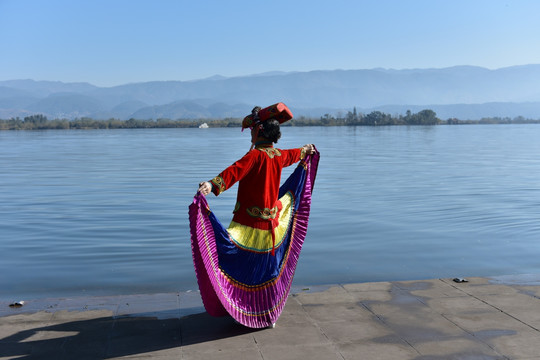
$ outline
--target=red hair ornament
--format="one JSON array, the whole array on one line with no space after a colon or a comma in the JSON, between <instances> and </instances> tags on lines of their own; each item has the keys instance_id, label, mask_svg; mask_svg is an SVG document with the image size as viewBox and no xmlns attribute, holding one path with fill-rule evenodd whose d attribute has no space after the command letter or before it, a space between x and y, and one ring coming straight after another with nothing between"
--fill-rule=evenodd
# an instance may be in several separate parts
<instances>
[{"instance_id":1,"label":"red hair ornament","mask_svg":"<svg viewBox=\"0 0 540 360\"><path fill-rule=\"evenodd\" d=\"M262 109L257 112L255 107L251 114L245 117L242 122L242 131L246 128L251 128L255 125L261 122L271 119L275 119L281 124L293 118L292 112L290 110L285 104L280 102Z\"/></svg>"}]
</instances>

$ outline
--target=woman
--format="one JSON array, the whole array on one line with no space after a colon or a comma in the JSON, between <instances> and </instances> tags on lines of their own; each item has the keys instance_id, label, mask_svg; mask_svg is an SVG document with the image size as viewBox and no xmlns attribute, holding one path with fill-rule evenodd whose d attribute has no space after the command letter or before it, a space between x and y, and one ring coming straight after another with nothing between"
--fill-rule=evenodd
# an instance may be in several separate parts
<instances>
[{"instance_id":1,"label":"woman","mask_svg":"<svg viewBox=\"0 0 540 360\"><path fill-rule=\"evenodd\" d=\"M289 292L301 247L306 234L311 200L311 193L317 169L319 155L312 143L296 149L281 150L273 146L281 137L280 124L292 118L290 112L283 103L279 103L264 109L257 107L253 109L252 114L244 119L242 128L250 127L252 148L248 153L210 181L201 182L193 203L190 207L190 218L194 264L204 306L210 314L217 316L229 314L237 321L247 326L257 328L272 326L280 315ZM232 220L228 228L224 228L209 208L204 196L212 192L217 196L232 186L239 181L237 199ZM280 189L281 169L300 161L300 165Z\"/></svg>"}]
</instances>

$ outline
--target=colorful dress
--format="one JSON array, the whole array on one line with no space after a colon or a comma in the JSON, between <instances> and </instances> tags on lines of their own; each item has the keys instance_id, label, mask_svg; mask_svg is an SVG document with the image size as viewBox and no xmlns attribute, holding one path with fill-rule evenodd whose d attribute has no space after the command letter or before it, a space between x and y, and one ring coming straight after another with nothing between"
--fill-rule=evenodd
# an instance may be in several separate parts
<instances>
[{"instance_id":1,"label":"colorful dress","mask_svg":"<svg viewBox=\"0 0 540 360\"><path fill-rule=\"evenodd\" d=\"M192 250L195 269L204 306L210 315L219 316L230 314L237 321L249 327L258 328L266 327L276 322L284 306L289 293L299 255L306 235L311 202L311 195L318 165L319 152L306 156L302 149L281 150L273 147L271 143L257 146L211 181L214 194L218 195L239 181L238 194L233 218L228 228L224 227L211 211L204 196L198 193L189 207ZM299 161L299 165L280 188L281 169Z\"/></svg>"}]
</instances>

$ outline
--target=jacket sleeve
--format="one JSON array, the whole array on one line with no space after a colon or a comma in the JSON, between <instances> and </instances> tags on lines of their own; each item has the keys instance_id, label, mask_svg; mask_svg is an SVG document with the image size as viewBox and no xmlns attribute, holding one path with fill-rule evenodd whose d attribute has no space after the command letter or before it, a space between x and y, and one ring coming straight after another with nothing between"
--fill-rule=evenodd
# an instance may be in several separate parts
<instances>
[{"instance_id":1,"label":"jacket sleeve","mask_svg":"<svg viewBox=\"0 0 540 360\"><path fill-rule=\"evenodd\" d=\"M281 150L283 165L283 167L287 167L301 160L305 157L306 154L304 148L299 148L295 149Z\"/></svg>"},{"instance_id":2,"label":"jacket sleeve","mask_svg":"<svg viewBox=\"0 0 540 360\"><path fill-rule=\"evenodd\" d=\"M212 192L217 196L234 185L238 181L242 179L252 168L255 161L256 153L252 150L245 155L240 159L227 168L209 182L212 184Z\"/></svg>"}]
</instances>

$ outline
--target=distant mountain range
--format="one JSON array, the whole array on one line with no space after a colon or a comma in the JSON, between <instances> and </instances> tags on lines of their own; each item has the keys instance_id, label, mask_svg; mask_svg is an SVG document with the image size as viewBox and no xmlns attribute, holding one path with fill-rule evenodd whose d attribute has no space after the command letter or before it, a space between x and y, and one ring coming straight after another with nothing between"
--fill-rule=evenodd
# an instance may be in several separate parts
<instances>
[{"instance_id":1,"label":"distant mountain range","mask_svg":"<svg viewBox=\"0 0 540 360\"><path fill-rule=\"evenodd\" d=\"M392 114L403 114L408 110L415 112L424 109L433 109L441 119L452 118L476 120L485 117L522 117L540 119L540 65L524 65L491 70L482 67L462 66L438 69L417 69L397 70L385 69L294 72L274 72L238 77L215 76L205 79L190 81L160 81L128 84L111 87L99 87L86 83L66 83L51 81L18 80L0 81L0 118L22 117L34 114L45 114L49 119L90 117L96 119L118 118L155 119L161 118L184 119L243 117L256 105L265 106L281 101L286 103L296 116L318 117L327 114L335 115L356 109L358 113L367 113L377 110Z\"/></svg>"}]
</instances>

